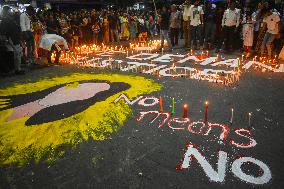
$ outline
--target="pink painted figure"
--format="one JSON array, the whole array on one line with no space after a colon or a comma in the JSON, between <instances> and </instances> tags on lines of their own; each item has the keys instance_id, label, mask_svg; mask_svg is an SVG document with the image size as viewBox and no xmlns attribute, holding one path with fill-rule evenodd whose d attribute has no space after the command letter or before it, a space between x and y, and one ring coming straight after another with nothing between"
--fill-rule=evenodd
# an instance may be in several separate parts
<instances>
[{"instance_id":1,"label":"pink painted figure","mask_svg":"<svg viewBox=\"0 0 284 189\"><path fill-rule=\"evenodd\" d=\"M96 95L97 93L108 90L110 89L110 85L106 83L82 83L84 84L80 84L75 88L70 88L62 87L53 92L49 94L45 97L41 99L13 108L13 112L6 120L6 121L10 121L28 116L29 117L33 116L35 114L41 110L45 108L53 106L70 102L75 101L85 100L90 98Z\"/></svg>"}]
</instances>

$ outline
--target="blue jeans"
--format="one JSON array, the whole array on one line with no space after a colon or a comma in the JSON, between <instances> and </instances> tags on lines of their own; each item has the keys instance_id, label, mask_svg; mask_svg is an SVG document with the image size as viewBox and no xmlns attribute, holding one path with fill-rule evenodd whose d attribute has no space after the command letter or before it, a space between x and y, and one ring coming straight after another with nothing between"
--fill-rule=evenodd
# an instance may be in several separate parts
<instances>
[{"instance_id":1,"label":"blue jeans","mask_svg":"<svg viewBox=\"0 0 284 189\"><path fill-rule=\"evenodd\" d=\"M274 34L272 34L268 32L266 32L266 33L263 40L261 48L261 53L263 56L265 49L266 47L267 49L268 53L268 57L269 55L271 58L272 53L272 50L271 45L274 40L276 35Z\"/></svg>"},{"instance_id":2,"label":"blue jeans","mask_svg":"<svg viewBox=\"0 0 284 189\"><path fill-rule=\"evenodd\" d=\"M172 49L172 47L171 43L169 39L169 31L167 30L160 30L161 42L161 48L165 47L164 46L164 39L166 39L167 43L169 48Z\"/></svg>"}]
</instances>

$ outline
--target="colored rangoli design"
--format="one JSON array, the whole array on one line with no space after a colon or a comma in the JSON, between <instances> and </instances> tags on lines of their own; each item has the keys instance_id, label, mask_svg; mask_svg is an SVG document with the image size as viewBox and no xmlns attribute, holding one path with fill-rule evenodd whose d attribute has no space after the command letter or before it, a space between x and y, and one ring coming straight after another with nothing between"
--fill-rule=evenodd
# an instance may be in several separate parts
<instances>
[{"instance_id":1,"label":"colored rangoli design","mask_svg":"<svg viewBox=\"0 0 284 189\"><path fill-rule=\"evenodd\" d=\"M23 165L32 160L38 161L44 159L51 161L55 160L58 155L63 155L64 151L58 149L65 143L73 146L89 139L98 140L111 139L110 133L117 131L123 124L131 113L131 109L128 104L120 103L115 105L112 103L117 97L123 93L130 98L134 98L142 94L150 93L154 91L160 90L160 86L153 81L143 77L112 74L73 74L67 76L41 79L33 83L18 83L4 89L0 89L0 165L14 164Z\"/></svg>"}]
</instances>

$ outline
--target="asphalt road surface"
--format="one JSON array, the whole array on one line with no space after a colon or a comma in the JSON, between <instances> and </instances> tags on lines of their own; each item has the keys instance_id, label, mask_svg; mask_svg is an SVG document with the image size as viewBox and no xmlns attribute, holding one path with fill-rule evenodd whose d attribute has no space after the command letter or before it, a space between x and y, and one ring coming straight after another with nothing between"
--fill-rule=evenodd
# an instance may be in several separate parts
<instances>
[{"instance_id":1,"label":"asphalt road surface","mask_svg":"<svg viewBox=\"0 0 284 189\"><path fill-rule=\"evenodd\" d=\"M144 95L146 97L158 98L162 95L163 101L163 110L170 113L173 96L175 100L175 113L170 117L177 118L175 122L170 122L171 129L167 123L159 127L164 119L162 116L153 121L155 114L147 115L138 122L141 112L152 111L159 111L159 104L151 106L144 106L137 103L130 105L133 113L122 127L116 132L111 134L112 139L99 141L90 140L81 142L75 149L67 147L64 155L51 163L41 161L37 163L31 162L22 166L8 165L3 165L0 170L0 188L6 189L13 188L101 188L143 188L147 189L170 188L174 189L183 188L229 188L233 189L258 188L267 188L280 189L284 187L284 103L284 73L264 73L252 70L241 75L239 85L227 86L203 81L180 78L171 78L150 76L139 74L152 79L163 86L160 91ZM17 82L33 82L39 78L61 76L67 75L74 72L89 73L92 69L69 66L58 66L34 70L23 76L1 78L1 90ZM208 122L215 125L207 135L199 131L209 131L201 127L204 120L205 109L204 104L205 100L209 101L208 114ZM188 104L188 112L190 123L196 122L189 128L189 123L181 123L177 121L183 116L183 104ZM221 139L222 128L219 124L228 125L228 132L225 138ZM233 123L229 121L234 108Z\"/></svg>"}]
</instances>

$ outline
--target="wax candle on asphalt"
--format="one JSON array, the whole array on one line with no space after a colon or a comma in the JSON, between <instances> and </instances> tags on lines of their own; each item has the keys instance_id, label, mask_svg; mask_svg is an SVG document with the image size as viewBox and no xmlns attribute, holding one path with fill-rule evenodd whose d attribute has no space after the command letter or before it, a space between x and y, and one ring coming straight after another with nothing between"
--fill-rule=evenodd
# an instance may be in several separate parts
<instances>
[{"instance_id":1,"label":"wax candle on asphalt","mask_svg":"<svg viewBox=\"0 0 284 189\"><path fill-rule=\"evenodd\" d=\"M252 114L251 113L247 114L249 115L249 128L251 125L251 118Z\"/></svg>"},{"instance_id":2,"label":"wax candle on asphalt","mask_svg":"<svg viewBox=\"0 0 284 189\"><path fill-rule=\"evenodd\" d=\"M163 112L163 102L162 97L161 95L159 100L160 104L160 112Z\"/></svg>"},{"instance_id":3,"label":"wax candle on asphalt","mask_svg":"<svg viewBox=\"0 0 284 189\"><path fill-rule=\"evenodd\" d=\"M208 101L206 101L205 104L205 114L204 123L207 124L208 122Z\"/></svg>"},{"instance_id":4,"label":"wax candle on asphalt","mask_svg":"<svg viewBox=\"0 0 284 189\"><path fill-rule=\"evenodd\" d=\"M172 107L171 114L174 114L175 112L175 107L174 96L172 99Z\"/></svg>"},{"instance_id":5,"label":"wax candle on asphalt","mask_svg":"<svg viewBox=\"0 0 284 189\"><path fill-rule=\"evenodd\" d=\"M184 118L188 118L188 105L186 104L184 104L183 117Z\"/></svg>"},{"instance_id":6,"label":"wax candle on asphalt","mask_svg":"<svg viewBox=\"0 0 284 189\"><path fill-rule=\"evenodd\" d=\"M230 124L231 123L233 123L234 110L232 107L231 112Z\"/></svg>"}]
</instances>

